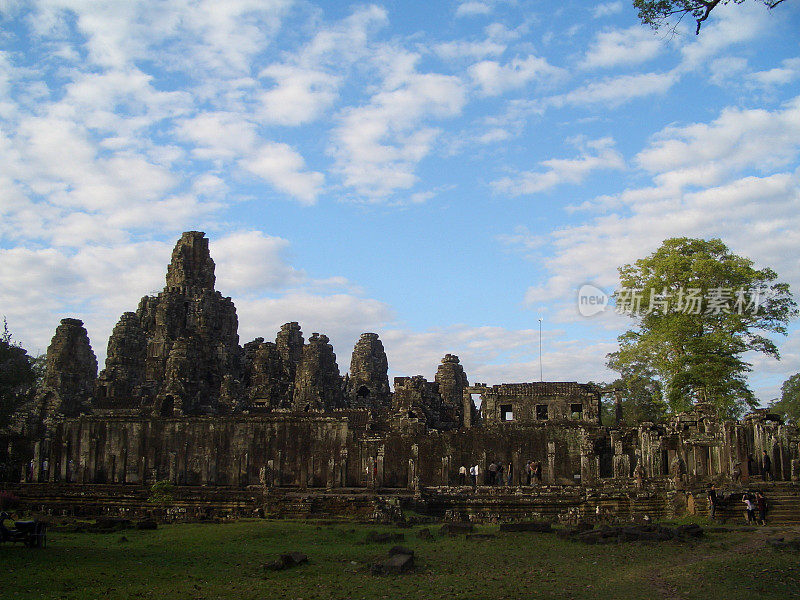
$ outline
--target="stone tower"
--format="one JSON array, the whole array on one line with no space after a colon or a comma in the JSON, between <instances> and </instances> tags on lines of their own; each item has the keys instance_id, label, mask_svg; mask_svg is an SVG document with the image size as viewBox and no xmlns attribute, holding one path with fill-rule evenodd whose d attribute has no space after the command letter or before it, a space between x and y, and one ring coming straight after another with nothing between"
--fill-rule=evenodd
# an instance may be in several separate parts
<instances>
[{"instance_id":1,"label":"stone tower","mask_svg":"<svg viewBox=\"0 0 800 600\"><path fill-rule=\"evenodd\" d=\"M285 396L281 401L281 406L290 407L292 404L292 398L294 391L294 385L297 369L302 357L304 344L304 338L300 327L297 322L291 322L283 325L277 335L275 345L280 358L283 371L283 378L286 383L286 389Z\"/></svg>"},{"instance_id":2,"label":"stone tower","mask_svg":"<svg viewBox=\"0 0 800 600\"><path fill-rule=\"evenodd\" d=\"M39 399L40 410L43 417L62 416L74 417L89 410L94 396L97 373L97 360L89 341L88 334L81 320L66 318L61 321L47 350L46 367L42 388Z\"/></svg>"},{"instance_id":3,"label":"stone tower","mask_svg":"<svg viewBox=\"0 0 800 600\"><path fill-rule=\"evenodd\" d=\"M136 313L126 312L121 317L114 329L108 343L106 365L98 379L96 399L94 405L98 408L121 409L138 409L144 380L147 340Z\"/></svg>"},{"instance_id":4,"label":"stone tower","mask_svg":"<svg viewBox=\"0 0 800 600\"><path fill-rule=\"evenodd\" d=\"M349 406L358 408L389 409L391 402L391 396L388 378L388 362L383 345L376 333L363 333L355 346L351 359L350 374L347 385L347 398Z\"/></svg>"},{"instance_id":5,"label":"stone tower","mask_svg":"<svg viewBox=\"0 0 800 600\"><path fill-rule=\"evenodd\" d=\"M294 385L293 408L298 411L317 410L331 410L344 407L343 388L343 383L340 376L335 354L327 336L313 333L307 344L303 347L301 360L297 367Z\"/></svg>"},{"instance_id":6,"label":"stone tower","mask_svg":"<svg viewBox=\"0 0 800 600\"><path fill-rule=\"evenodd\" d=\"M285 376L283 363L276 344L271 342L264 342L263 338L259 338L245 345L245 381L247 401L250 409L264 409L285 408L290 406L286 400L290 397L291 383Z\"/></svg>"},{"instance_id":7,"label":"stone tower","mask_svg":"<svg viewBox=\"0 0 800 600\"><path fill-rule=\"evenodd\" d=\"M455 427L463 426L463 391L469 384L466 375L457 355L445 354L436 372L435 381L439 386L439 392L443 400L442 413L443 420L452 422Z\"/></svg>"},{"instance_id":8,"label":"stone tower","mask_svg":"<svg viewBox=\"0 0 800 600\"><path fill-rule=\"evenodd\" d=\"M131 317L123 317L109 340L109 358L100 385L106 391L108 404L118 407L128 404L133 408L136 400L123 398L120 394L133 386L132 393L139 386L139 405L161 416L215 413L229 408L229 392L242 377L237 315L232 301L214 290L214 263L209 254L208 240L202 232L190 231L182 234L175 247L167 271L165 289L157 295L143 297L135 314L139 324ZM130 362L124 365L115 348L131 353ZM141 360L141 336L145 341L143 369L137 361ZM221 396L225 406L220 405Z\"/></svg>"}]
</instances>

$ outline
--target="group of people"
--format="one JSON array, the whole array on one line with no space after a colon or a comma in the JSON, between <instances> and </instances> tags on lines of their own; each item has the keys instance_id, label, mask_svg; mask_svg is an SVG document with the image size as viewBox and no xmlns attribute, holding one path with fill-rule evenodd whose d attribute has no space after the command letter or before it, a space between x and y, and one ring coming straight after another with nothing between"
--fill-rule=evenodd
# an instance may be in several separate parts
<instances>
[{"instance_id":1,"label":"group of people","mask_svg":"<svg viewBox=\"0 0 800 600\"><path fill-rule=\"evenodd\" d=\"M755 523L766 526L767 500L762 491L754 492L745 492L742 496L742 501L745 506L744 511L744 518L749 525ZM708 494L710 515L712 519L716 518L717 513L720 503L720 499L717 493L716 487L712 484L709 488Z\"/></svg>"},{"instance_id":2,"label":"group of people","mask_svg":"<svg viewBox=\"0 0 800 600\"><path fill-rule=\"evenodd\" d=\"M766 520L767 504L765 496L760 490L754 494L746 492L743 496L743 502L745 506L744 516L748 524L757 523L761 525L766 525Z\"/></svg>"},{"instance_id":3,"label":"group of people","mask_svg":"<svg viewBox=\"0 0 800 600\"><path fill-rule=\"evenodd\" d=\"M485 484L492 486L513 485L514 473L512 463L505 463L501 461L492 461L484 472L478 463L468 468L462 464L459 470L459 485L466 485L467 474L469 475L471 484L475 487L479 485L481 476L485 474ZM531 460L526 462L524 470L524 474L520 474L519 485L530 485L533 483L541 483L542 479L542 467L541 462Z\"/></svg>"}]
</instances>

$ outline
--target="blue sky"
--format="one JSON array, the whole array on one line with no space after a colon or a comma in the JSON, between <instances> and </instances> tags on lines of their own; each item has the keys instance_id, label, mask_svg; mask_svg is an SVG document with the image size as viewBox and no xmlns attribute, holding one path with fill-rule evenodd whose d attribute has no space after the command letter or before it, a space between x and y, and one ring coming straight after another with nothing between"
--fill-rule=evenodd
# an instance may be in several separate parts
<instances>
[{"instance_id":1,"label":"blue sky","mask_svg":"<svg viewBox=\"0 0 800 600\"><path fill-rule=\"evenodd\" d=\"M587 319L576 310L576 291L585 282L613 290L618 266L645 255L671 236L721 237L734 251L774 268L795 292L800 288L800 7L788 2L770 12L755 2L716 9L698 37L689 23L655 33L639 23L629 1L480 1L351 3L268 0L125 2L56 0L0 3L0 308L16 338L33 352L44 352L60 317L82 317L101 361L110 331L122 311L134 310L141 296L160 290L172 246L182 230L206 231L217 266L217 288L237 303L242 344L258 336L272 339L281 322L299 320L307 337L316 331L330 335L344 373L354 341L363 331L376 331L385 343L392 373L433 375L443 353L458 353L472 382L530 381L538 379L538 318L543 317L544 377L551 380L610 380L604 359L628 321L610 311ZM762 399L774 397L782 380L800 370L800 334L796 325L780 342L782 362L755 356L751 384Z\"/></svg>"}]
</instances>

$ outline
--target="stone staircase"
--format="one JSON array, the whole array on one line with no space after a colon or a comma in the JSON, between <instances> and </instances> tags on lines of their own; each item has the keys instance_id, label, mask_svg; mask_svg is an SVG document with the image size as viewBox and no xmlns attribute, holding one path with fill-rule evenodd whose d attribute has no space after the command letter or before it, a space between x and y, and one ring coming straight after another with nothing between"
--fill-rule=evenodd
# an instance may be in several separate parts
<instances>
[{"instance_id":1,"label":"stone staircase","mask_svg":"<svg viewBox=\"0 0 800 600\"><path fill-rule=\"evenodd\" d=\"M746 487L724 488L717 493L723 495L723 501L719 504L716 512L718 522L732 524L744 524L744 504L741 499L743 492L761 490L767 499L767 523L777 525L800 525L800 484L793 482L765 482L753 479ZM697 492L694 497L696 514L704 516L710 516L707 494L703 492Z\"/></svg>"}]
</instances>

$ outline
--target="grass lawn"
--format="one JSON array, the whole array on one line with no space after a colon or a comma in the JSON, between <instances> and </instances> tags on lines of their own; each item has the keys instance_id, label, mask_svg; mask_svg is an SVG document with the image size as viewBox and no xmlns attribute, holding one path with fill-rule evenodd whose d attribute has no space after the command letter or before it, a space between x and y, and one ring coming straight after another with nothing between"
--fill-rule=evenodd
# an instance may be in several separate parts
<instances>
[{"instance_id":1,"label":"grass lawn","mask_svg":"<svg viewBox=\"0 0 800 600\"><path fill-rule=\"evenodd\" d=\"M306 522L247 520L223 524L189 524L161 526L157 531L124 531L120 533L50 533L46 550L0 545L0 597L7 599L123 599L136 598L182 600L230 598L234 599L413 598L425 599L540 598L677 599L786 598L800 597L799 555L777 551L763 544L772 531L711 533L695 543L634 543L592 546L566 541L548 533L503 533L493 539L471 540L438 536L438 526L431 528L436 539L424 542L415 535L421 527L403 529L344 523L331 525ZM416 551L418 570L402 576L372 576L367 566L385 554L390 545L363 542L369 530L400 532L405 535L404 545ZM261 566L279 553L296 550L308 554L311 563L286 571L265 572ZM478 527L481 533L497 533L497 526Z\"/></svg>"}]
</instances>

